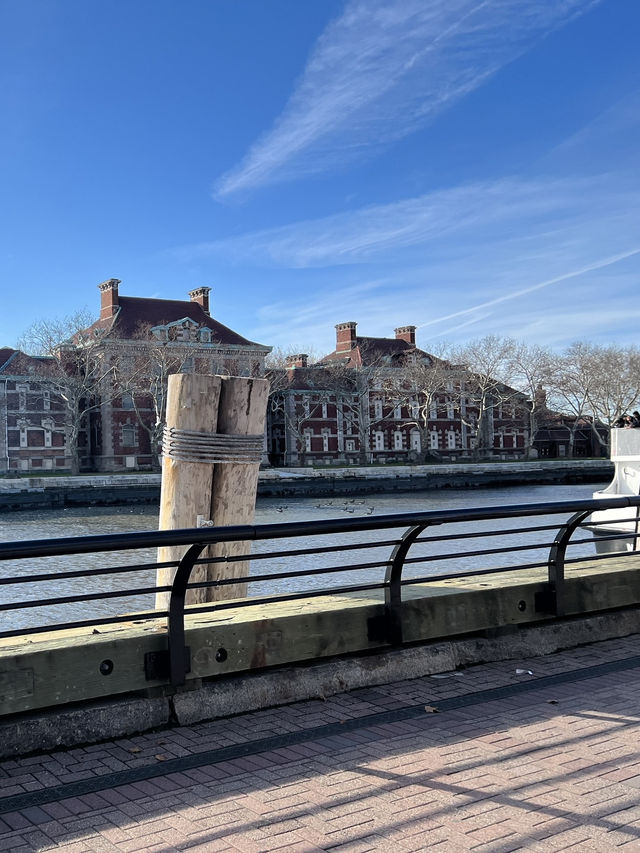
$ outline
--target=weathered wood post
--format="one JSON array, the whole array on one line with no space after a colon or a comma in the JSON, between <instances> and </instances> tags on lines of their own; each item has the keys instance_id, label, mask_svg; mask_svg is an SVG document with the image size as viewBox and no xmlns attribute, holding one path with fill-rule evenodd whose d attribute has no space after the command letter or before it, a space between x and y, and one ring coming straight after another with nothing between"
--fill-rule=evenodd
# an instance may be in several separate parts
<instances>
[{"instance_id":1,"label":"weathered wood post","mask_svg":"<svg viewBox=\"0 0 640 853\"><path fill-rule=\"evenodd\" d=\"M253 436L257 442L253 461L232 462L216 465L213 476L211 516L214 525L249 524L254 520L256 495L262 447L260 439L263 434L269 386L268 380L230 377L223 380L218 411L218 434L226 436ZM220 563L208 566L208 580L247 576L250 564L244 560L226 564ZM209 593L204 600L217 600L246 597L247 583L239 583L199 591ZM245 541L213 546L208 551L207 556L222 556L235 557L249 555L250 543Z\"/></svg>"},{"instance_id":2,"label":"weathered wood post","mask_svg":"<svg viewBox=\"0 0 640 853\"><path fill-rule=\"evenodd\" d=\"M196 527L200 516L218 526L253 522L269 382L263 379L185 374L169 376L166 425L164 444L159 529L174 529ZM194 567L191 577L192 582L247 576L248 562L239 561ZM187 591L187 604L246 596L246 584L231 584L220 587ZM250 543L242 542L210 547L201 557L243 556L249 553ZM187 550L187 546L158 548L158 562L178 561ZM157 573L158 586L170 585L176 568L160 568ZM169 593L157 593L156 607L163 610L168 606Z\"/></svg>"}]
</instances>

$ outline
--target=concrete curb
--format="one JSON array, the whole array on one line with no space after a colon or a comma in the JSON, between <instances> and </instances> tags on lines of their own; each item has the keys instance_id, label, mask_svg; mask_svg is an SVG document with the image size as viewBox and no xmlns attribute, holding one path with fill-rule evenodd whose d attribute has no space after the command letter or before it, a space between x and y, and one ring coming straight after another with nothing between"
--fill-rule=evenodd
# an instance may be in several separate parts
<instances>
[{"instance_id":1,"label":"concrete curb","mask_svg":"<svg viewBox=\"0 0 640 853\"><path fill-rule=\"evenodd\" d=\"M487 662L541 656L591 643L640 633L640 606L619 611L517 629L509 628L493 638L477 636L321 663L210 681L188 691L150 698L133 696L58 708L32 714L17 715L0 721L0 758L76 746L130 735L175 724L188 725L207 720L309 699L329 696L355 689L414 678Z\"/></svg>"}]
</instances>

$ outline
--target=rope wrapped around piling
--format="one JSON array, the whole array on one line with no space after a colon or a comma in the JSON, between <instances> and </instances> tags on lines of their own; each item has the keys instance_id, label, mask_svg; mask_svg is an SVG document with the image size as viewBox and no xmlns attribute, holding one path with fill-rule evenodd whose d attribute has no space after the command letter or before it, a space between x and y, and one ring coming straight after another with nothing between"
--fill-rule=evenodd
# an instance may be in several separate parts
<instances>
[{"instance_id":1,"label":"rope wrapped around piling","mask_svg":"<svg viewBox=\"0 0 640 853\"><path fill-rule=\"evenodd\" d=\"M181 461L204 463L249 464L261 463L264 441L264 435L244 435L222 434L179 429L164 426L162 452L165 457Z\"/></svg>"}]
</instances>

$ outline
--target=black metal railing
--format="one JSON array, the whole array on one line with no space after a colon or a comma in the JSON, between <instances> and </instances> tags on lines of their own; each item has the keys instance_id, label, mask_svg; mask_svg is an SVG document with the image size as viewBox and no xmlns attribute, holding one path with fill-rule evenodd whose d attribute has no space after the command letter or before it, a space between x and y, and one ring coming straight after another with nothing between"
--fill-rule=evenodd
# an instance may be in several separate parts
<instances>
[{"instance_id":1,"label":"black metal railing","mask_svg":"<svg viewBox=\"0 0 640 853\"><path fill-rule=\"evenodd\" d=\"M267 592L242 599L214 601L187 607L190 615L286 601L302 601L327 596L379 595L382 614L381 644L403 644L403 590L408 586L472 576L493 575L515 570L546 570L547 591L537 604L538 611L561 617L565 613L564 588L565 567L583 562L622 556L620 552L595 555L591 530L586 538L575 538L575 531L589 529L586 523L593 510L620 510L635 506L635 530L599 535L600 541L612 539L629 541L630 557L637 547L640 497L617 498L434 511L325 520L61 538L33 541L0 543L0 608L5 626L11 614L20 616L20 622L0 629L0 638L121 623L160 620L166 622L168 641L168 676L173 685L183 684L189 663L185 658L185 605L188 590L247 583L251 591L265 583ZM169 593L168 610L143 609L135 612L120 603L117 611L87 612L56 621L55 608L94 607L117 600L135 601L158 593ZM192 583L193 567L249 561L253 568L246 576ZM202 556L210 545L247 541L255 542L251 556ZM148 550L171 546L187 548L180 560L159 562ZM96 579L134 579L115 589L91 589ZM85 560L116 553L120 559L116 565L96 566L85 564ZM176 570L171 585L156 585L154 576L158 569ZM55 571L37 571L38 560L58 559ZM42 610L55 612L33 625L27 615ZM607 524L629 524L629 514L607 520ZM59 559L84 561L80 566L59 566ZM67 593L68 582L82 584L82 591ZM142 550L143 555L130 564L126 559ZM27 588L26 599L11 593ZM370 559L362 560L359 555L368 550ZM269 548L271 542L281 542L280 548ZM281 570L282 560L293 564ZM566 557L570 545L575 556ZM497 565L484 565L491 557ZM312 586L320 578L322 585Z\"/></svg>"}]
</instances>

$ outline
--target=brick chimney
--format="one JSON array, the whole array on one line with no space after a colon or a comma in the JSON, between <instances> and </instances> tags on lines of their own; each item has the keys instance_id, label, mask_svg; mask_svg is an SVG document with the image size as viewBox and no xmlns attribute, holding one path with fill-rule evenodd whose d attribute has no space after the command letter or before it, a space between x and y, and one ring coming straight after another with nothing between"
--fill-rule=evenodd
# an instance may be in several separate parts
<instances>
[{"instance_id":1,"label":"brick chimney","mask_svg":"<svg viewBox=\"0 0 640 853\"><path fill-rule=\"evenodd\" d=\"M356 334L357 322L344 322L336 325L336 352L348 352L355 348L356 344Z\"/></svg>"},{"instance_id":2,"label":"brick chimney","mask_svg":"<svg viewBox=\"0 0 640 853\"><path fill-rule=\"evenodd\" d=\"M100 319L111 319L117 313L119 305L118 287L121 282L119 279L112 278L98 285L101 295L101 300Z\"/></svg>"},{"instance_id":3,"label":"brick chimney","mask_svg":"<svg viewBox=\"0 0 640 853\"><path fill-rule=\"evenodd\" d=\"M212 288L206 287L200 287L189 292L189 296L191 301L195 302L201 306L206 314L210 316L209 303L209 294Z\"/></svg>"},{"instance_id":4,"label":"brick chimney","mask_svg":"<svg viewBox=\"0 0 640 853\"><path fill-rule=\"evenodd\" d=\"M410 325L406 326L395 328L395 338L398 340L402 340L414 346L415 346L416 341L415 337L416 327L417 326Z\"/></svg>"},{"instance_id":5,"label":"brick chimney","mask_svg":"<svg viewBox=\"0 0 640 853\"><path fill-rule=\"evenodd\" d=\"M296 354L286 356L286 367L288 370L298 368L306 368L308 365L308 354Z\"/></svg>"}]
</instances>

